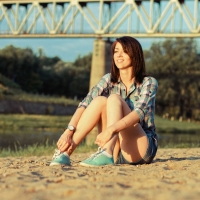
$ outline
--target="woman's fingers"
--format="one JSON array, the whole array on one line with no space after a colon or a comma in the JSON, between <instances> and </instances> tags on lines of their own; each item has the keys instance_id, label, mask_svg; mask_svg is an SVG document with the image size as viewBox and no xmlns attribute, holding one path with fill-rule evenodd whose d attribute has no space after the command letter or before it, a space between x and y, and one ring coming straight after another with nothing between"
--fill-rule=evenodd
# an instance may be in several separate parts
<instances>
[{"instance_id":1,"label":"woman's fingers","mask_svg":"<svg viewBox=\"0 0 200 200\"><path fill-rule=\"evenodd\" d=\"M69 153L73 152L72 151L73 144L72 142L68 149Z\"/></svg>"},{"instance_id":2,"label":"woman's fingers","mask_svg":"<svg viewBox=\"0 0 200 200\"><path fill-rule=\"evenodd\" d=\"M66 149L68 145L69 144L64 141L59 139L58 143L57 141L57 146L60 151L63 151L64 149L65 147Z\"/></svg>"},{"instance_id":3,"label":"woman's fingers","mask_svg":"<svg viewBox=\"0 0 200 200\"><path fill-rule=\"evenodd\" d=\"M95 144L99 144L100 142L101 141L97 138L95 141Z\"/></svg>"},{"instance_id":4,"label":"woman's fingers","mask_svg":"<svg viewBox=\"0 0 200 200\"><path fill-rule=\"evenodd\" d=\"M58 147L60 144L60 140L58 140L57 145Z\"/></svg>"},{"instance_id":5,"label":"woman's fingers","mask_svg":"<svg viewBox=\"0 0 200 200\"><path fill-rule=\"evenodd\" d=\"M101 147L103 147L105 145L105 141L103 141L98 139L95 141L95 145L96 144Z\"/></svg>"},{"instance_id":6,"label":"woman's fingers","mask_svg":"<svg viewBox=\"0 0 200 200\"><path fill-rule=\"evenodd\" d=\"M69 148L70 144L71 143L66 142L68 143L63 144L62 149L62 151L65 151Z\"/></svg>"}]
</instances>

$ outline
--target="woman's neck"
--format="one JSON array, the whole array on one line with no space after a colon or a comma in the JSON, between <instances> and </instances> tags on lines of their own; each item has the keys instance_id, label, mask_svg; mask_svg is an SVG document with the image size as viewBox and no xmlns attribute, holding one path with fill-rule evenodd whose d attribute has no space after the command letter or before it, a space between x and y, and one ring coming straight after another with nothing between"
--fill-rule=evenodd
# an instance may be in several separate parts
<instances>
[{"instance_id":1,"label":"woman's neck","mask_svg":"<svg viewBox=\"0 0 200 200\"><path fill-rule=\"evenodd\" d=\"M132 85L134 83L134 79L135 79L132 75L132 71L131 73L127 71L120 71L120 78L122 82L126 85Z\"/></svg>"}]
</instances>

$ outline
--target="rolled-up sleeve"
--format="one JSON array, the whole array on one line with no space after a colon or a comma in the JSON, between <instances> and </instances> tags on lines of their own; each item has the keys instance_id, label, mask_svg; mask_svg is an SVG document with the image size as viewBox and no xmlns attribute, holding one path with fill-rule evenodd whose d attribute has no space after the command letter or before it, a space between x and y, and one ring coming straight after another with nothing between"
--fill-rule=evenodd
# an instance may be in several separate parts
<instances>
[{"instance_id":1,"label":"rolled-up sleeve","mask_svg":"<svg viewBox=\"0 0 200 200\"><path fill-rule=\"evenodd\" d=\"M136 111L139 116L141 122L143 121L146 115L151 115L153 111L154 113L155 107L155 100L158 87L158 84L156 80L152 77L148 77L143 84L141 88L141 91L139 95L139 99L138 99L137 103L135 103L134 107L134 111Z\"/></svg>"},{"instance_id":2,"label":"rolled-up sleeve","mask_svg":"<svg viewBox=\"0 0 200 200\"><path fill-rule=\"evenodd\" d=\"M85 108L90 104L92 100L98 96L102 96L101 95L104 89L105 88L107 87L110 79L110 74L107 74L103 76L100 80L97 85L93 87L84 99L79 103L78 107L85 107Z\"/></svg>"}]
</instances>

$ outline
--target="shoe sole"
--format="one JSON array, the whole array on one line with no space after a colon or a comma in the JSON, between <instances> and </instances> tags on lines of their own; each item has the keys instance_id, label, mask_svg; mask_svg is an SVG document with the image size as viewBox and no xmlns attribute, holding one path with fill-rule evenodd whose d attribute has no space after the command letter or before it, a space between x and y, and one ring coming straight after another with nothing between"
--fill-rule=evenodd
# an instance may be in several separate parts
<instances>
[{"instance_id":1,"label":"shoe sole","mask_svg":"<svg viewBox=\"0 0 200 200\"><path fill-rule=\"evenodd\" d=\"M114 163L112 163L104 165L92 165L84 163L80 163L81 166L90 167L101 167L109 165L114 165Z\"/></svg>"},{"instance_id":2,"label":"shoe sole","mask_svg":"<svg viewBox=\"0 0 200 200\"><path fill-rule=\"evenodd\" d=\"M48 166L56 166L60 165L61 166L63 165L68 166L72 166L68 164L53 163L52 163Z\"/></svg>"}]
</instances>

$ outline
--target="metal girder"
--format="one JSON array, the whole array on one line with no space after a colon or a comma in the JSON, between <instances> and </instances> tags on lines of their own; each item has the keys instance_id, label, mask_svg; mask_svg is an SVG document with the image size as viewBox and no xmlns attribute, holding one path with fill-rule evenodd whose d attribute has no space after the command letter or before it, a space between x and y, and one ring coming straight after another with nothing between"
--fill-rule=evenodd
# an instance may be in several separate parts
<instances>
[{"instance_id":1,"label":"metal girder","mask_svg":"<svg viewBox=\"0 0 200 200\"><path fill-rule=\"evenodd\" d=\"M129 35L135 37L200 37L200 0L109 0L67 0L2 0L0 3L0 37L84 37L102 37L118 37L124 35Z\"/></svg>"}]
</instances>

